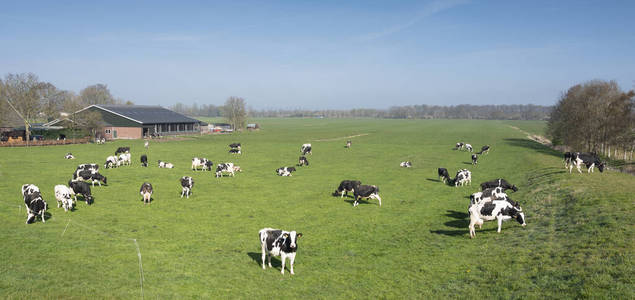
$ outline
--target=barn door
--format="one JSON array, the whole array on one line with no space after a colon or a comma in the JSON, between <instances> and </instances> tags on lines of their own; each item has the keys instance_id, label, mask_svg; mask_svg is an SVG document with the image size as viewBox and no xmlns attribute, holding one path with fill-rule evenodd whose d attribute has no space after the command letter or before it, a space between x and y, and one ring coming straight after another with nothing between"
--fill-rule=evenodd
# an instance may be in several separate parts
<instances>
[{"instance_id":1,"label":"barn door","mask_svg":"<svg viewBox=\"0 0 635 300\"><path fill-rule=\"evenodd\" d=\"M117 138L117 130L113 130L113 138Z\"/></svg>"}]
</instances>

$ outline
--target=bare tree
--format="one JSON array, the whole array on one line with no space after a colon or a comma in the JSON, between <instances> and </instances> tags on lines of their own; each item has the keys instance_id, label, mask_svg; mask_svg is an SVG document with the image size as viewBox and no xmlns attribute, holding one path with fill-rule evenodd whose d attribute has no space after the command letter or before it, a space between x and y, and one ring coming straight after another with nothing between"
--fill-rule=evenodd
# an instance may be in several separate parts
<instances>
[{"instance_id":1,"label":"bare tree","mask_svg":"<svg viewBox=\"0 0 635 300\"><path fill-rule=\"evenodd\" d=\"M232 126L233 130L241 130L245 128L246 124L247 114L245 100L239 97L234 97L232 96L226 100L225 104L223 107L223 116Z\"/></svg>"},{"instance_id":2,"label":"bare tree","mask_svg":"<svg viewBox=\"0 0 635 300\"><path fill-rule=\"evenodd\" d=\"M101 84L95 84L85 88L80 92L80 96L82 100L85 105L102 104L117 104L118 101L115 100L108 89L107 85Z\"/></svg>"}]
</instances>

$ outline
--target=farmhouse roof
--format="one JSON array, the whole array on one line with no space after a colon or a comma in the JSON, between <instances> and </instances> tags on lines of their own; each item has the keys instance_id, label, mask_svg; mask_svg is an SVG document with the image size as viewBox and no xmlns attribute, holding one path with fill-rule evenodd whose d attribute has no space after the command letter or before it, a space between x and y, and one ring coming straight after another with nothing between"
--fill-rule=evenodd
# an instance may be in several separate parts
<instances>
[{"instance_id":1,"label":"farmhouse roof","mask_svg":"<svg viewBox=\"0 0 635 300\"><path fill-rule=\"evenodd\" d=\"M132 105L110 105L97 104L86 107L78 112L92 108L96 108L101 110L106 111L124 118L139 124L149 124L172 123L199 123L200 121L183 115L168 109L158 106Z\"/></svg>"}]
</instances>

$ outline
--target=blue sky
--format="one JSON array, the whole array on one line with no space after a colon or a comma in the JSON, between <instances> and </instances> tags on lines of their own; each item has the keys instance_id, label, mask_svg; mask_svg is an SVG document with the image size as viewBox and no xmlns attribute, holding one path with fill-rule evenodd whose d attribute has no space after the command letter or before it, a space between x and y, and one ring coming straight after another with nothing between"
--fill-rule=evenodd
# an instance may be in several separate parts
<instances>
[{"instance_id":1,"label":"blue sky","mask_svg":"<svg viewBox=\"0 0 635 300\"><path fill-rule=\"evenodd\" d=\"M395 105L428 104L528 104L553 105L563 91L575 84L592 79L616 80L623 90L633 89L635 84L635 1L477 1L459 0L437 1L186 1L99 1L2 1L0 12L0 74L30 72L60 88L77 92L89 85L99 83L107 84L113 95L142 104L170 105L177 102L221 105L228 96L241 96L255 109L299 108L312 109L383 108Z\"/></svg>"}]
</instances>

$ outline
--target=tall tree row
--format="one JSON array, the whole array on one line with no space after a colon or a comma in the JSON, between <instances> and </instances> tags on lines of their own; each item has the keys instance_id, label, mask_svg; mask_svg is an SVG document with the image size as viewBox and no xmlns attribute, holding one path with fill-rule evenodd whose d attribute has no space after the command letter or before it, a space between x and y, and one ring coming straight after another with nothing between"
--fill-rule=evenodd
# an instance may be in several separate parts
<instances>
[{"instance_id":1,"label":"tall tree row","mask_svg":"<svg viewBox=\"0 0 635 300\"><path fill-rule=\"evenodd\" d=\"M594 80L573 86L562 95L550 116L548 124L548 133L555 145L561 144L566 145L577 151L594 151L610 157L618 152L622 153L624 159L630 153L631 157L635 141L635 115L633 110L635 106L635 92L631 90L627 92L622 91L615 81L608 81Z\"/></svg>"}]
</instances>

